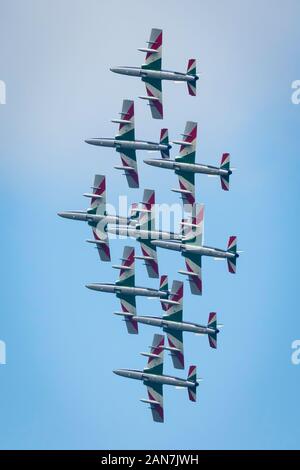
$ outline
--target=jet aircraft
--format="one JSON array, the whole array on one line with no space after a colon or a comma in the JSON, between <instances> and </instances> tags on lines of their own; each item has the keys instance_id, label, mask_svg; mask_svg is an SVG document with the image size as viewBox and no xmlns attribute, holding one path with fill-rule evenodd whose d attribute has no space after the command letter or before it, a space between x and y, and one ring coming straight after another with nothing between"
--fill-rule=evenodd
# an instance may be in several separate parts
<instances>
[{"instance_id":1,"label":"jet aircraft","mask_svg":"<svg viewBox=\"0 0 300 470\"><path fill-rule=\"evenodd\" d=\"M183 332L190 332L202 335L207 334L211 348L217 349L217 336L219 332L217 321L217 315L214 311L209 314L208 323L206 326L197 323L184 321L183 318L183 282L174 280L169 299L172 303L169 302L163 312L163 317L145 316L134 315L127 312L114 312L115 315L123 316L124 318L129 317L135 329L131 328L128 332L132 334L138 334L138 323L162 328L167 335L169 347L164 348L170 352L174 367L178 369L184 369L185 365L184 362Z\"/></svg>"},{"instance_id":2,"label":"jet aircraft","mask_svg":"<svg viewBox=\"0 0 300 470\"><path fill-rule=\"evenodd\" d=\"M168 300L170 292L168 288L168 277L165 275L161 276L160 281L159 289L155 289L147 287L141 287L135 286L135 251L133 247L127 246L124 249L121 266L112 266L116 269L120 269L119 279L114 283L96 283L85 285L89 289L101 292L114 293L120 300L122 311L136 315L136 297L141 296L160 299L163 309L172 301ZM129 316L125 318L128 329L136 328Z\"/></svg>"},{"instance_id":3,"label":"jet aircraft","mask_svg":"<svg viewBox=\"0 0 300 470\"><path fill-rule=\"evenodd\" d=\"M106 180L104 175L95 175L94 179L94 183L92 187L92 193L84 193L84 196L91 199L90 207L86 210L68 211L59 212L58 214L60 217L87 222L92 229L94 240L87 240L88 243L95 244L102 261L109 261L111 260L108 236L107 231L107 224L112 223L134 225L137 221L137 215L136 206L134 203L131 207L130 217L126 218L118 215L111 215L106 212Z\"/></svg>"},{"instance_id":4,"label":"jet aircraft","mask_svg":"<svg viewBox=\"0 0 300 470\"><path fill-rule=\"evenodd\" d=\"M171 385L180 388L187 388L190 401L196 402L196 392L198 385L196 366L190 366L189 369L187 379L180 378L163 374L164 346L164 335L155 334L150 351L150 353L141 353L141 355L148 357L148 361L147 365L143 370L131 369L119 369L112 371L116 374L124 377L143 381L143 384L147 386L148 395L148 399L141 399L142 402L150 405L152 413L153 420L157 422L164 422L163 389L163 385Z\"/></svg>"},{"instance_id":5,"label":"jet aircraft","mask_svg":"<svg viewBox=\"0 0 300 470\"><path fill-rule=\"evenodd\" d=\"M186 124L183 136L183 140L177 141L173 141L173 144L180 145L179 155L175 157L175 160L167 159L145 159L144 162L149 165L161 168L174 170L179 179L179 189L172 189L172 191L180 193L182 197L184 204L192 206L195 202L195 174L198 173L206 174L210 176L220 176L222 190L229 191L229 180L232 173L230 169L230 153L225 153L222 155L220 167L195 163L197 132L197 123L189 121Z\"/></svg>"},{"instance_id":6,"label":"jet aircraft","mask_svg":"<svg viewBox=\"0 0 300 470\"><path fill-rule=\"evenodd\" d=\"M85 140L85 142L92 145L115 148L120 154L122 165L113 167L116 169L123 170L127 179L129 187L134 188L139 188L139 181L136 157L136 150L156 151L160 151L163 158L169 158L169 152L171 145L169 144L168 129L161 129L160 143L135 139L134 112L134 102L130 100L124 100L121 115L121 119L113 119L112 122L119 124L119 131L115 138L94 138Z\"/></svg>"},{"instance_id":7,"label":"jet aircraft","mask_svg":"<svg viewBox=\"0 0 300 470\"><path fill-rule=\"evenodd\" d=\"M230 235L228 243L227 250L224 250L203 245L204 211L204 205L196 204L193 207L193 211L191 223L187 222L182 223L190 230L188 234L183 236L182 241L160 240L153 240L152 244L162 248L181 252L185 259L187 271L179 271L180 274L187 275L192 293L198 295L202 295L202 275L201 271L202 265L202 257L207 256L219 259L226 259L229 272L236 273L236 261L239 256L237 249L237 238Z\"/></svg>"},{"instance_id":8,"label":"jet aircraft","mask_svg":"<svg viewBox=\"0 0 300 470\"><path fill-rule=\"evenodd\" d=\"M141 99L148 100L150 107L153 119L163 119L162 81L166 80L178 82L186 82L190 96L196 96L196 83L199 78L196 72L196 59L189 59L186 73L175 72L168 70L162 70L162 41L163 33L161 29L153 28L151 31L150 39L146 48L139 48L138 50L146 53L145 63L140 67L120 66L109 69L113 72L125 75L140 77L145 84L146 88L147 96L140 96Z\"/></svg>"}]
</instances>

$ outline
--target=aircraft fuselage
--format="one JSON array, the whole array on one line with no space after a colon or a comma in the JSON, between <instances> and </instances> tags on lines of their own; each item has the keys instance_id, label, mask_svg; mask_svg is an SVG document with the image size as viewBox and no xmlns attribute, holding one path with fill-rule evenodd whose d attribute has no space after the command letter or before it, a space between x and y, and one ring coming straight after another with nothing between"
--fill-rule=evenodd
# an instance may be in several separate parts
<instances>
[{"instance_id":1,"label":"aircraft fuselage","mask_svg":"<svg viewBox=\"0 0 300 470\"><path fill-rule=\"evenodd\" d=\"M117 375L123 376L124 377L144 381L142 382L146 385L153 383L157 383L165 385L169 385L189 388L193 388L199 385L198 382L194 382L172 376L151 374L146 372L133 369L119 369L112 371Z\"/></svg>"},{"instance_id":2,"label":"aircraft fuselage","mask_svg":"<svg viewBox=\"0 0 300 470\"><path fill-rule=\"evenodd\" d=\"M135 286L123 286L115 284L109 283L106 284L102 283L95 283L86 285L87 288L101 292L130 295L131 296L141 296L161 298L168 298L169 293L167 291L163 291L155 289Z\"/></svg>"},{"instance_id":3,"label":"aircraft fuselage","mask_svg":"<svg viewBox=\"0 0 300 470\"><path fill-rule=\"evenodd\" d=\"M198 173L211 175L222 176L226 176L232 174L231 170L225 170L215 166L199 164L192 164L188 163L178 162L174 160L162 159L148 159L143 161L148 165L161 168L187 172L194 173Z\"/></svg>"},{"instance_id":4,"label":"aircraft fuselage","mask_svg":"<svg viewBox=\"0 0 300 470\"><path fill-rule=\"evenodd\" d=\"M111 138L93 138L85 140L85 142L91 145L101 146L108 147L116 148L117 151L122 151L122 149L131 150L136 150L157 151L165 151L170 149L172 145L166 144L162 144L154 142L141 140L128 141Z\"/></svg>"},{"instance_id":5,"label":"aircraft fuselage","mask_svg":"<svg viewBox=\"0 0 300 470\"><path fill-rule=\"evenodd\" d=\"M163 80L178 81L193 82L199 78L198 76L173 71L165 70L152 70L139 67L123 66L112 68L110 70L115 73L132 76L143 78L149 78Z\"/></svg>"},{"instance_id":6,"label":"aircraft fuselage","mask_svg":"<svg viewBox=\"0 0 300 470\"><path fill-rule=\"evenodd\" d=\"M161 317L141 316L135 316L131 318L139 323L158 327L165 328L172 330L176 330L190 332L200 334L211 334L218 332L220 330L215 330L206 326L203 326L199 324L190 322L178 322L166 319Z\"/></svg>"},{"instance_id":7,"label":"aircraft fuselage","mask_svg":"<svg viewBox=\"0 0 300 470\"><path fill-rule=\"evenodd\" d=\"M121 224L130 223L130 219L125 217L109 215L94 214L90 213L87 211L65 211L63 212L57 213L60 217L69 219L82 221L94 223L92 222L99 222L103 220L104 222L104 219L107 224L119 223Z\"/></svg>"},{"instance_id":8,"label":"aircraft fuselage","mask_svg":"<svg viewBox=\"0 0 300 470\"><path fill-rule=\"evenodd\" d=\"M175 251L179 251L184 254L185 252L198 254L202 256L205 256L219 258L235 258L240 255L228 251L214 248L205 246L201 246L189 244L185 244L173 241L159 240L154 240L152 243L156 246L167 249Z\"/></svg>"},{"instance_id":9,"label":"aircraft fuselage","mask_svg":"<svg viewBox=\"0 0 300 470\"><path fill-rule=\"evenodd\" d=\"M143 230L137 229L133 226L123 225L113 225L108 228L107 232L122 236L129 236L137 239L138 240L148 239L149 240L162 239L181 240L182 236L180 234L172 232L156 230Z\"/></svg>"}]
</instances>

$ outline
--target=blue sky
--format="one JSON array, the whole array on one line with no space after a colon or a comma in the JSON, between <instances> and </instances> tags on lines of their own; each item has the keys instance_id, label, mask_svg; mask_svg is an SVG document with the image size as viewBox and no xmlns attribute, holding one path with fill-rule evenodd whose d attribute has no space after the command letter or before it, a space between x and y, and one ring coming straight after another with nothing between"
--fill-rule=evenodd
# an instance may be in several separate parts
<instances>
[{"instance_id":1,"label":"blue sky","mask_svg":"<svg viewBox=\"0 0 300 470\"><path fill-rule=\"evenodd\" d=\"M298 303L299 126L300 106L291 104L291 82L299 78L299 2L295 1L221 1L174 2L116 1L1 0L0 35L0 77L7 85L7 104L0 106L0 120L2 246L0 338L7 344L7 365L0 367L0 447L4 449L205 448L299 448L299 396L300 368L291 364L291 342L300 338ZM191 296L185 284L184 318L205 323L209 312L216 311L223 325L217 352L209 349L206 338L185 335L186 362L197 364L202 381L196 405L188 401L186 393L165 386L165 425L153 424L149 410L138 401L146 392L141 384L114 376L111 369L122 367L142 368L145 360L138 354L150 345L154 329L141 326L139 337L128 337L123 323L111 313L120 308L115 297L85 290L86 282L115 280L117 273L109 264L100 264L96 253L83 241L91 236L87 225L60 219L55 214L60 210L85 208L86 200L81 196L90 186L95 172L106 174L108 199L115 204L119 194L127 194L131 202L140 200L144 186L157 190L157 202L177 203L177 195L169 190L177 184L174 175L142 164L147 154L138 153L142 190L129 190L123 177L111 168L119 161L115 152L86 146L84 138L114 135L115 127L110 121L120 110L122 99L145 94L140 80L109 73L111 65L141 65L144 56L135 49L144 46L152 27L164 28L163 64L165 68L184 71L189 57L196 57L200 75L197 98L188 97L185 85L164 83L165 120L161 123L152 119L144 101L136 99L136 136L156 140L162 124L169 128L171 140L179 137L186 120L198 121L197 161L217 165L222 151L230 151L235 171L229 193L224 193L215 179L197 175L197 200L206 204L205 243L224 248L230 235L236 234L243 254L239 260L237 276L228 275L225 265L206 258L203 263L204 297ZM159 251L160 269L173 279L184 265L178 253ZM138 298L139 314L160 314L159 302ZM136 280L141 285L157 286L157 282L148 280L143 266L137 265ZM112 243L113 262L117 264L126 241ZM168 355L165 360L165 372L175 373Z\"/></svg>"}]
</instances>

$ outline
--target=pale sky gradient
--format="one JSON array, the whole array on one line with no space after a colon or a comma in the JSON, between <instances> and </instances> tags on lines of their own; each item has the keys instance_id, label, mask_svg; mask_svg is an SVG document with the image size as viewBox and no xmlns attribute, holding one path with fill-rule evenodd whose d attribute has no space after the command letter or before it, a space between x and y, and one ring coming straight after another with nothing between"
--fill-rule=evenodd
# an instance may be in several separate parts
<instances>
[{"instance_id":1,"label":"pale sky gradient","mask_svg":"<svg viewBox=\"0 0 300 470\"><path fill-rule=\"evenodd\" d=\"M73 448L85 449L180 448L299 448L299 397L300 367L291 364L292 342L300 337L298 296L299 262L299 140L300 106L291 104L291 82L300 78L299 25L300 5L298 1L200 1L188 2L161 1L31 0L0 0L0 78L7 84L7 104L0 106L1 131L0 146L2 245L0 339L7 343L7 366L0 366L0 449ZM205 323L210 311L217 311L223 327L217 352L209 349L206 338L185 334L186 364L197 364L202 381L196 405L188 401L186 393L165 386L165 425L153 424L150 411L138 401L147 393L142 384L112 375L113 368L143 368L145 360L138 352L146 350L157 330L141 326L139 337L128 336L124 324L111 313L119 308L117 298L85 290L85 283L116 280L117 272L108 264L100 264L96 252L83 241L91 235L86 225L57 218L59 210L86 208L82 193L89 190L95 173L107 174L107 199L115 205L119 194L127 194L131 202L141 200L143 187L156 189L158 202L175 203L179 197L169 190L177 184L175 175L142 164L148 154L138 153L141 190L129 190L123 177L111 167L119 163L116 152L85 145L84 138L114 135L116 127L110 121L120 110L123 97L136 99L136 137L157 140L161 126L168 127L171 139L178 139L187 119L198 121L197 161L217 165L222 152L229 151L235 168L230 193L222 192L218 180L200 175L196 177L198 201L206 203L205 240L208 245L224 248L230 235L238 235L238 248L245 251L239 259L236 277L228 274L225 265L206 258L203 262L204 297L193 297L185 283L184 318ZM136 48L145 46L152 26L164 28L163 67L184 72L189 57L196 57L200 75L197 98L189 97L185 85L164 83L165 121L153 121L145 102L137 99L145 90L140 80L110 73L110 66L142 64L143 56ZM160 271L176 279L184 264L179 254L159 251ZM139 298L137 304L139 314L160 314L159 302ZM156 287L158 283L148 280L143 265L137 264L136 283ZM112 262L118 265L125 242L112 242ZM170 357L165 358L165 371L174 374Z\"/></svg>"}]
</instances>

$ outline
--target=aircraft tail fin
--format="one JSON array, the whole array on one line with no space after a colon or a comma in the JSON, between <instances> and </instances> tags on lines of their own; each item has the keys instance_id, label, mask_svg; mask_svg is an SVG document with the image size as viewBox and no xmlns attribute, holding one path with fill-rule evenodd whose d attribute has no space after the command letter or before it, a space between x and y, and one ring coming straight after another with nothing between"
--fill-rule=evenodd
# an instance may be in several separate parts
<instances>
[{"instance_id":1,"label":"aircraft tail fin","mask_svg":"<svg viewBox=\"0 0 300 470\"><path fill-rule=\"evenodd\" d=\"M194 96L196 96L196 83L198 76L197 78L196 69L196 59L189 59L188 62L187 70L187 74L190 75L194 76L194 80L189 82L187 82L188 91L189 95Z\"/></svg>"},{"instance_id":2,"label":"aircraft tail fin","mask_svg":"<svg viewBox=\"0 0 300 470\"><path fill-rule=\"evenodd\" d=\"M220 176L221 184L223 190L228 191L229 189L229 183L231 171L230 168L230 154L228 153L223 153L221 160L220 168L221 170L225 170L228 172L227 175L222 175Z\"/></svg>"},{"instance_id":3,"label":"aircraft tail fin","mask_svg":"<svg viewBox=\"0 0 300 470\"><path fill-rule=\"evenodd\" d=\"M237 251L237 237L235 236L230 236L228 242L227 251L230 253L234 254L236 256L229 258L227 258L228 271L231 273L236 273L236 261L238 256Z\"/></svg>"},{"instance_id":4,"label":"aircraft tail fin","mask_svg":"<svg viewBox=\"0 0 300 470\"><path fill-rule=\"evenodd\" d=\"M213 331L208 333L208 337L209 343L211 348L217 349L217 315L215 312L211 312L209 315L208 323L207 327L212 330L215 330Z\"/></svg>"},{"instance_id":5,"label":"aircraft tail fin","mask_svg":"<svg viewBox=\"0 0 300 470\"><path fill-rule=\"evenodd\" d=\"M161 128L160 140L160 144L166 145L169 146L169 140L168 129L164 128L162 130ZM168 147L167 149L161 150L161 155L163 159L169 159L170 157L170 152Z\"/></svg>"},{"instance_id":6,"label":"aircraft tail fin","mask_svg":"<svg viewBox=\"0 0 300 470\"><path fill-rule=\"evenodd\" d=\"M190 401L196 402L196 398L197 380L197 367L195 366L190 366L189 368L187 380L191 382L194 382L195 385L193 387L189 387L188 389L188 393Z\"/></svg>"}]
</instances>

